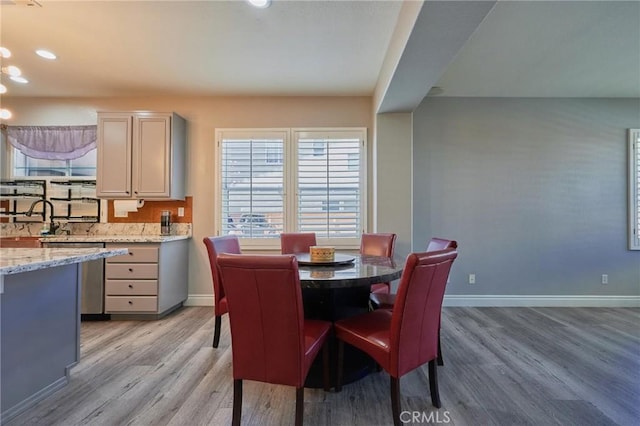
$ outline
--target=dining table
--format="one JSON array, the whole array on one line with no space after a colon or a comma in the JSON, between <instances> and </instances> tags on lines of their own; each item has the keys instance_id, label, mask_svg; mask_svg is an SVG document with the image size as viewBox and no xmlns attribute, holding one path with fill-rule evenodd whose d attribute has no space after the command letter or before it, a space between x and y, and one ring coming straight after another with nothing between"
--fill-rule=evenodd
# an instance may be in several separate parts
<instances>
[{"instance_id":1,"label":"dining table","mask_svg":"<svg viewBox=\"0 0 640 426\"><path fill-rule=\"evenodd\" d=\"M334 260L329 262L312 262L308 253L295 253L298 263L305 318L324 320L334 322L338 320L368 312L370 308L369 298L371 284L393 281L400 278L404 265L403 261L393 258L336 252ZM376 369L376 365L370 357L354 347L346 345L344 357L345 361L344 368L343 384L348 384L364 377ZM319 356L310 369L305 385L307 387L318 388L322 387L322 363ZM331 355L331 369L332 383L335 384L337 375L337 343L333 334L329 339L329 348Z\"/></svg>"}]
</instances>

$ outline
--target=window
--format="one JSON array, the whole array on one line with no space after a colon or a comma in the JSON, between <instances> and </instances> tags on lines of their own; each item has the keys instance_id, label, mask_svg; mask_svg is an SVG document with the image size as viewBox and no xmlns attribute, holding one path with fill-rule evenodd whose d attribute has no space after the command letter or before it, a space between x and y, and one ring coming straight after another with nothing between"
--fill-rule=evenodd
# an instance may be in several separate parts
<instances>
[{"instance_id":1,"label":"window","mask_svg":"<svg viewBox=\"0 0 640 426\"><path fill-rule=\"evenodd\" d=\"M362 162L363 138L361 132L330 131L321 132L315 131L294 131L294 142L297 148L297 217L296 230L303 232L315 232L319 238L358 238L363 228L361 221L363 187Z\"/></svg>"},{"instance_id":2,"label":"window","mask_svg":"<svg viewBox=\"0 0 640 426\"><path fill-rule=\"evenodd\" d=\"M640 250L640 129L630 129L629 132L629 249L634 250Z\"/></svg>"},{"instance_id":3,"label":"window","mask_svg":"<svg viewBox=\"0 0 640 426\"><path fill-rule=\"evenodd\" d=\"M284 193L284 168L283 161L273 161L274 158L284 159L285 143L288 139L288 133L284 131L259 131L251 132L227 130L218 133L221 183L221 235L236 234L244 238L256 239L277 237L283 231L285 206Z\"/></svg>"},{"instance_id":4,"label":"window","mask_svg":"<svg viewBox=\"0 0 640 426\"><path fill-rule=\"evenodd\" d=\"M11 164L10 171L11 177L67 177L74 176L86 178L96 176L97 153L96 146L96 138L97 126L93 125L85 126L2 126L3 144L6 148Z\"/></svg>"},{"instance_id":5,"label":"window","mask_svg":"<svg viewBox=\"0 0 640 426\"><path fill-rule=\"evenodd\" d=\"M11 148L13 152L12 161L13 159L13 177L42 176L56 176L69 176L96 177L96 156L97 150L93 149L83 156L79 158L71 160L58 160L38 159L30 157L24 154L19 150L15 148Z\"/></svg>"},{"instance_id":6,"label":"window","mask_svg":"<svg viewBox=\"0 0 640 426\"><path fill-rule=\"evenodd\" d=\"M321 245L327 243L345 247L358 245L360 234L365 227L366 183L366 153L365 148L366 132L364 128L351 129L221 129L216 132L218 144L220 180L219 203L219 227L221 235L234 234L246 240L244 244L275 248L280 246L276 240L281 232L315 232Z\"/></svg>"}]
</instances>

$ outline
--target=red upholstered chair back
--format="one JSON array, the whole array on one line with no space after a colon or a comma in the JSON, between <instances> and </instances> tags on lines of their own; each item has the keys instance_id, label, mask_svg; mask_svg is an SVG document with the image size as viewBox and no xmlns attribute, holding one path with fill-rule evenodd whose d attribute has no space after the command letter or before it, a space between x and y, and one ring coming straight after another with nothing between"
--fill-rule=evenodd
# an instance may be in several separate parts
<instances>
[{"instance_id":1,"label":"red upholstered chair back","mask_svg":"<svg viewBox=\"0 0 640 426\"><path fill-rule=\"evenodd\" d=\"M222 253L227 253L240 254L241 252L238 238L234 235L226 235L228 236L210 237L205 237L203 240L207 249L212 276L215 301L215 312L217 316L225 313L220 311L219 303L225 296L225 292L222 283L221 275L217 266L217 257Z\"/></svg>"},{"instance_id":2,"label":"red upholstered chair back","mask_svg":"<svg viewBox=\"0 0 640 426\"><path fill-rule=\"evenodd\" d=\"M392 233L368 233L370 234L363 233L361 239L360 253L365 255L376 256L393 257L395 242L396 238L396 234Z\"/></svg>"},{"instance_id":3,"label":"red upholstered chair back","mask_svg":"<svg viewBox=\"0 0 640 426\"><path fill-rule=\"evenodd\" d=\"M419 253L412 253L407 258L397 293L391 321L390 343L391 363L392 374L398 377L437 357L438 347L438 335L442 303L448 275L457 252L454 248L440 251Z\"/></svg>"},{"instance_id":4,"label":"red upholstered chair back","mask_svg":"<svg viewBox=\"0 0 640 426\"><path fill-rule=\"evenodd\" d=\"M430 240L426 249L427 252L442 250L449 248L454 248L454 249L458 247L457 241L453 240L449 240L435 237Z\"/></svg>"},{"instance_id":5,"label":"red upholstered chair back","mask_svg":"<svg viewBox=\"0 0 640 426\"><path fill-rule=\"evenodd\" d=\"M316 233L280 233L281 245L281 254L309 253L309 247L316 245Z\"/></svg>"},{"instance_id":6,"label":"red upholstered chair back","mask_svg":"<svg viewBox=\"0 0 640 426\"><path fill-rule=\"evenodd\" d=\"M304 369L304 319L297 261L293 255L272 256L258 255L231 255L223 254L218 257L218 263L225 285L229 313L233 359L233 376L235 380L251 380L302 387L306 373Z\"/></svg>"}]
</instances>

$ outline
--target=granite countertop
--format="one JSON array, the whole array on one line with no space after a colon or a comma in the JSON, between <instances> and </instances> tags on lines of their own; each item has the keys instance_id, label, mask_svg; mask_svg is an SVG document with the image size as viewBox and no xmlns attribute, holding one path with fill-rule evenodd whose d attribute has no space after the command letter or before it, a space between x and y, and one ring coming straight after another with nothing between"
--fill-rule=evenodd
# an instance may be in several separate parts
<instances>
[{"instance_id":1,"label":"granite countertop","mask_svg":"<svg viewBox=\"0 0 640 426\"><path fill-rule=\"evenodd\" d=\"M53 235L51 236L44 236L39 240L43 242L54 242L58 243L63 242L99 242L112 243L116 242L133 243L143 243L147 242L152 243L158 243L182 240L191 238L191 235L170 235L166 236L160 235Z\"/></svg>"},{"instance_id":2,"label":"granite countertop","mask_svg":"<svg viewBox=\"0 0 640 426\"><path fill-rule=\"evenodd\" d=\"M8 275L37 270L52 267L87 261L127 254L128 250L124 248L112 249L90 248L0 248L0 275Z\"/></svg>"}]
</instances>

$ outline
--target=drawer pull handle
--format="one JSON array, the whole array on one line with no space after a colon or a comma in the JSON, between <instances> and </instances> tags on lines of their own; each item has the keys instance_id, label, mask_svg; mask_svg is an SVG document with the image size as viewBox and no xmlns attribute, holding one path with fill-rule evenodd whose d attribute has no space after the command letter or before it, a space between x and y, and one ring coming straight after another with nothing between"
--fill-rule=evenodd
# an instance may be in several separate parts
<instances>
[{"instance_id":1,"label":"drawer pull handle","mask_svg":"<svg viewBox=\"0 0 640 426\"><path fill-rule=\"evenodd\" d=\"M128 301L128 304L132 305L134 303L132 301Z\"/></svg>"}]
</instances>

